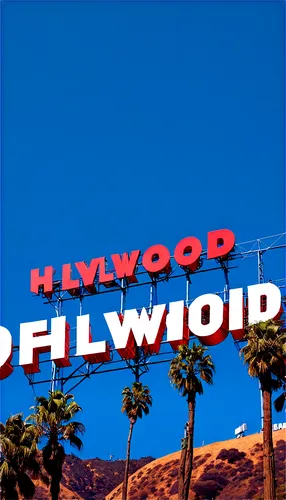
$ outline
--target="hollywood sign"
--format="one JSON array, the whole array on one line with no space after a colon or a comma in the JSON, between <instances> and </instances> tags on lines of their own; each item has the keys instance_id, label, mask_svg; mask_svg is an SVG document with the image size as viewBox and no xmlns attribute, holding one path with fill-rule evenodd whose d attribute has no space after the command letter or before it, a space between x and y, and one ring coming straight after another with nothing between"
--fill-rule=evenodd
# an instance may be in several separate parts
<instances>
[{"instance_id":1,"label":"hollywood sign","mask_svg":"<svg viewBox=\"0 0 286 500\"><path fill-rule=\"evenodd\" d=\"M123 359L134 359L136 355L136 347L142 347L146 354L158 353L165 332L167 341L173 349L177 349L179 345L188 343L190 336L196 336L203 345L214 346L225 340L229 331L235 340L242 340L245 334L245 325L272 319L278 319L282 313L281 294L279 288L270 282L248 286L245 301L243 288L230 289L227 304L217 294L205 294L198 297L186 308L184 300L154 306L148 313L144 307L140 312L135 309L127 310L123 313L111 312L104 313L104 317L116 350ZM70 337L70 327L65 316L51 318L50 329L47 320L20 323L19 362L27 375L39 372L39 355L50 351L50 359L59 367L67 367L71 365L69 359ZM107 273L105 267L105 257L93 259L89 266L83 262L79 262L74 265L82 278L71 279L71 264L62 265L61 290L67 290L73 297L78 294L81 279L84 287L91 293L96 293L95 282L110 284L115 278L120 279L125 278L130 283L137 281L136 274L140 253L137 249L129 254L115 254L111 256L115 269L113 273ZM110 344L105 340L93 340L89 313L76 317L76 349L75 356L82 357L89 363L109 362L110 358ZM189 237L179 241L174 253L174 259L185 271L193 272L197 269L203 246L197 238ZM142 264L152 277L171 272L170 251L162 245L151 246L143 255ZM234 234L228 230L221 230L208 233L207 259L225 258L233 248L235 241ZM13 346L11 333L7 328L0 326L0 380L8 377L13 371L12 363ZM37 294L42 293L49 297L53 292L53 268L48 266L41 277L38 269L31 271L31 291Z\"/></svg>"},{"instance_id":2,"label":"hollywood sign","mask_svg":"<svg viewBox=\"0 0 286 500\"><path fill-rule=\"evenodd\" d=\"M282 430L282 429L286 429L286 422L281 423L275 424L272 427L273 431Z\"/></svg>"}]
</instances>

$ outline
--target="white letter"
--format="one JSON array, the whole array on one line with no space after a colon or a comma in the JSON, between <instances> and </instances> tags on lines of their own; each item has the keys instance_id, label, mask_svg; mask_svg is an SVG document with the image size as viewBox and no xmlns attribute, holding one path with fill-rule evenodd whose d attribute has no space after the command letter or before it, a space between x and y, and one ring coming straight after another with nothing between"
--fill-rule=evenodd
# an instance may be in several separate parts
<instances>
[{"instance_id":1,"label":"white letter","mask_svg":"<svg viewBox=\"0 0 286 500\"><path fill-rule=\"evenodd\" d=\"M280 311L281 305L281 293L279 288L275 285L271 283L263 283L255 285L248 286L248 309L249 307L248 321L249 325L257 323L261 321L266 321L270 319L276 319ZM266 295L266 311L261 311L261 297Z\"/></svg>"},{"instance_id":2,"label":"white letter","mask_svg":"<svg viewBox=\"0 0 286 500\"><path fill-rule=\"evenodd\" d=\"M229 292L229 329L232 333L232 331L239 330L243 329L243 288L238 288L234 289L230 289Z\"/></svg>"},{"instance_id":3,"label":"white letter","mask_svg":"<svg viewBox=\"0 0 286 500\"><path fill-rule=\"evenodd\" d=\"M47 352L51 351L51 355L50 359L54 361L59 367L70 366L68 359L69 341L69 326L66 322L66 316L51 318L51 334L49 335L47 331L47 320L24 323L20 323L20 357L19 364L23 366L25 373L34 373L39 372L39 353Z\"/></svg>"},{"instance_id":4,"label":"white letter","mask_svg":"<svg viewBox=\"0 0 286 500\"><path fill-rule=\"evenodd\" d=\"M216 345L223 341L226 337L228 333L224 318L224 307L222 299L218 296L214 294L205 294L200 296L193 301L189 307L189 318L188 322L190 331L199 338L200 342L205 345ZM207 306L209 306L209 320L208 324L202 324L202 309Z\"/></svg>"},{"instance_id":5,"label":"white letter","mask_svg":"<svg viewBox=\"0 0 286 500\"><path fill-rule=\"evenodd\" d=\"M87 315L77 316L77 326L76 333L77 341L76 356L82 356L87 362L94 363L106 361L110 360L109 346L106 341L102 341L92 342L91 328L90 323L90 316L88 313Z\"/></svg>"},{"instance_id":6,"label":"white letter","mask_svg":"<svg viewBox=\"0 0 286 500\"><path fill-rule=\"evenodd\" d=\"M185 311L187 311L187 308L185 308L184 302L182 299L181 301L171 302L169 305L169 311L166 318L167 332L167 342L169 342L173 348L177 349L180 344L186 343L189 336L189 329L186 323L185 318Z\"/></svg>"},{"instance_id":7,"label":"white letter","mask_svg":"<svg viewBox=\"0 0 286 500\"><path fill-rule=\"evenodd\" d=\"M134 354L134 338L137 346L148 346L152 348L153 352L158 352L164 331L165 325L165 314L166 312L165 305L154 305L150 319L145 308L142 309L140 317L136 309L128 310L124 313L122 324L120 318L116 312L105 313L104 316L110 331L115 347L123 357L132 357ZM131 337L131 333L133 334L133 338Z\"/></svg>"},{"instance_id":8,"label":"white letter","mask_svg":"<svg viewBox=\"0 0 286 500\"><path fill-rule=\"evenodd\" d=\"M13 345L12 344L12 338L11 334L7 328L0 326L0 381L6 378L13 372L13 368L10 363L12 358Z\"/></svg>"}]
</instances>

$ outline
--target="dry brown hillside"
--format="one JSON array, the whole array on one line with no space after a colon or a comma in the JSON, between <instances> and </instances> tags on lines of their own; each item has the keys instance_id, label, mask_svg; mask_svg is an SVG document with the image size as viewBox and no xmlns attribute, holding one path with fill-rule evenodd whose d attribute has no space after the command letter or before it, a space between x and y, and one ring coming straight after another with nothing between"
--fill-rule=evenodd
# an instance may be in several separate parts
<instances>
[{"instance_id":1,"label":"dry brown hillside","mask_svg":"<svg viewBox=\"0 0 286 500\"><path fill-rule=\"evenodd\" d=\"M125 461L121 460L112 461L107 461L96 458L83 460L74 455L67 455L63 469L63 477L61 483L61 487L60 500L104 500L107 494L123 481ZM36 493L33 500L48 500L50 497L48 487L40 481L35 481L36 487ZM151 456L137 460L131 460L131 474L154 459Z\"/></svg>"},{"instance_id":2,"label":"dry brown hillside","mask_svg":"<svg viewBox=\"0 0 286 500\"><path fill-rule=\"evenodd\" d=\"M241 500L262 499L262 487L263 483L262 466L262 434L255 434L246 437L216 443L195 449L194 456L194 467L191 487L190 500ZM129 500L173 500L177 499L178 485L177 477L178 473L178 465L180 452L176 452L151 462L130 476L129 483ZM286 499L285 476L285 430L280 430L273 433L275 456L278 500ZM121 485L106 497L106 500L120 500Z\"/></svg>"}]
</instances>

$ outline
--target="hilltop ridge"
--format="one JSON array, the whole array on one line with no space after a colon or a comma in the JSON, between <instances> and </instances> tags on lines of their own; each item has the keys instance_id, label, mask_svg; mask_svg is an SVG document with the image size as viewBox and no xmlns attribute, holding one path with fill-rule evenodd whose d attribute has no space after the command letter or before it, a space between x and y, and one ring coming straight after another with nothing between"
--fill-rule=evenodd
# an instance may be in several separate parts
<instances>
[{"instance_id":1,"label":"hilltop ridge","mask_svg":"<svg viewBox=\"0 0 286 500\"><path fill-rule=\"evenodd\" d=\"M189 500L202 500L215 498L221 500L261 500L263 484L262 461L262 434L254 434L238 439L233 439L215 443L194 449L194 468ZM107 461L96 458L83 460L74 455L67 455L63 470L60 500L120 500L120 496L125 464L124 460ZM157 459L147 457L130 461L129 500L177 500L178 482L178 467L180 450ZM273 432L275 455L278 500L282 500L286 497L285 478L285 429ZM36 481L36 494L33 500L47 500L49 496L48 488L41 481Z\"/></svg>"},{"instance_id":2,"label":"hilltop ridge","mask_svg":"<svg viewBox=\"0 0 286 500\"><path fill-rule=\"evenodd\" d=\"M215 498L222 500L262 500L263 476L263 463L262 440L264 436L260 433L207 445L194 449L194 464L190 495L189 500L211 500ZM177 500L178 486L178 468L180 451L178 451L153 461L134 473L129 479L129 500ZM286 496L285 479L285 440L286 434L285 430L273 431L273 438L275 450L276 475L277 481L277 500L284 500ZM106 500L120 500L121 484L114 491L107 495Z\"/></svg>"}]
</instances>

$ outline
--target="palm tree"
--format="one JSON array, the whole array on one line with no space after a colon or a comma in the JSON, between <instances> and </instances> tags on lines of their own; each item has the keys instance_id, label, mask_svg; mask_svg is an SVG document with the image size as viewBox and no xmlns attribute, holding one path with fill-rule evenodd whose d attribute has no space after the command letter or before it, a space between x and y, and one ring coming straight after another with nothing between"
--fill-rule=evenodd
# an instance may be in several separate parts
<instances>
[{"instance_id":1,"label":"palm tree","mask_svg":"<svg viewBox=\"0 0 286 500\"><path fill-rule=\"evenodd\" d=\"M173 385L183 397L187 397L188 409L189 414L186 437L183 443L180 460L179 475L179 500L188 500L192 472L193 464L193 450L194 430L195 416L196 394L203 394L203 389L202 380L209 384L213 384L213 376L215 369L210 354L206 354L207 348L194 343L190 348L186 345L181 345L176 356L171 362L169 376Z\"/></svg>"},{"instance_id":2,"label":"palm tree","mask_svg":"<svg viewBox=\"0 0 286 500\"><path fill-rule=\"evenodd\" d=\"M285 345L286 337L286 333L282 332L280 323L270 320L263 322L259 322L248 327L246 335L247 344L241 349L241 353L244 357L244 363L248 365L248 374L259 379L263 401L263 412L264 416L263 427L263 454L264 488L264 500L276 500L275 468L273 444L272 433L272 410L271 406L272 392L282 387L285 373L285 355L286 349Z\"/></svg>"},{"instance_id":3,"label":"palm tree","mask_svg":"<svg viewBox=\"0 0 286 500\"><path fill-rule=\"evenodd\" d=\"M132 434L134 425L138 418L142 418L143 414L148 415L149 413L149 407L152 406L152 399L149 388L147 386L143 386L141 382L134 382L131 387L133 388L125 387L122 393L123 398L122 403L122 407L121 411L126 414L129 420L129 431L127 445L127 451L125 468L123 485L122 490L122 500L127 500L128 479L130 456L130 450Z\"/></svg>"},{"instance_id":4,"label":"palm tree","mask_svg":"<svg viewBox=\"0 0 286 500\"><path fill-rule=\"evenodd\" d=\"M27 499L33 498L35 491L35 487L33 481L27 473L28 471L35 477L40 477L46 482L46 477L42 474L40 466L37 460L37 437L34 427L25 423L22 414L16 414L8 418L5 424L0 423L0 497L7 500L18 500L18 491Z\"/></svg>"},{"instance_id":5,"label":"palm tree","mask_svg":"<svg viewBox=\"0 0 286 500\"><path fill-rule=\"evenodd\" d=\"M45 444L42 449L43 463L47 472L51 477L50 491L52 500L58 500L60 489L60 483L62 476L62 469L65 458L65 452L64 447L60 442L68 442L80 450L83 444L81 440L78 436L79 433L83 434L85 429L83 424L73 420L74 416L81 410L80 406L75 402L72 394L65 394L58 390L56 391L49 391L49 398L41 397L36 398L37 405L31 408L35 411L27 420L33 424L40 438L45 439Z\"/></svg>"}]
</instances>

